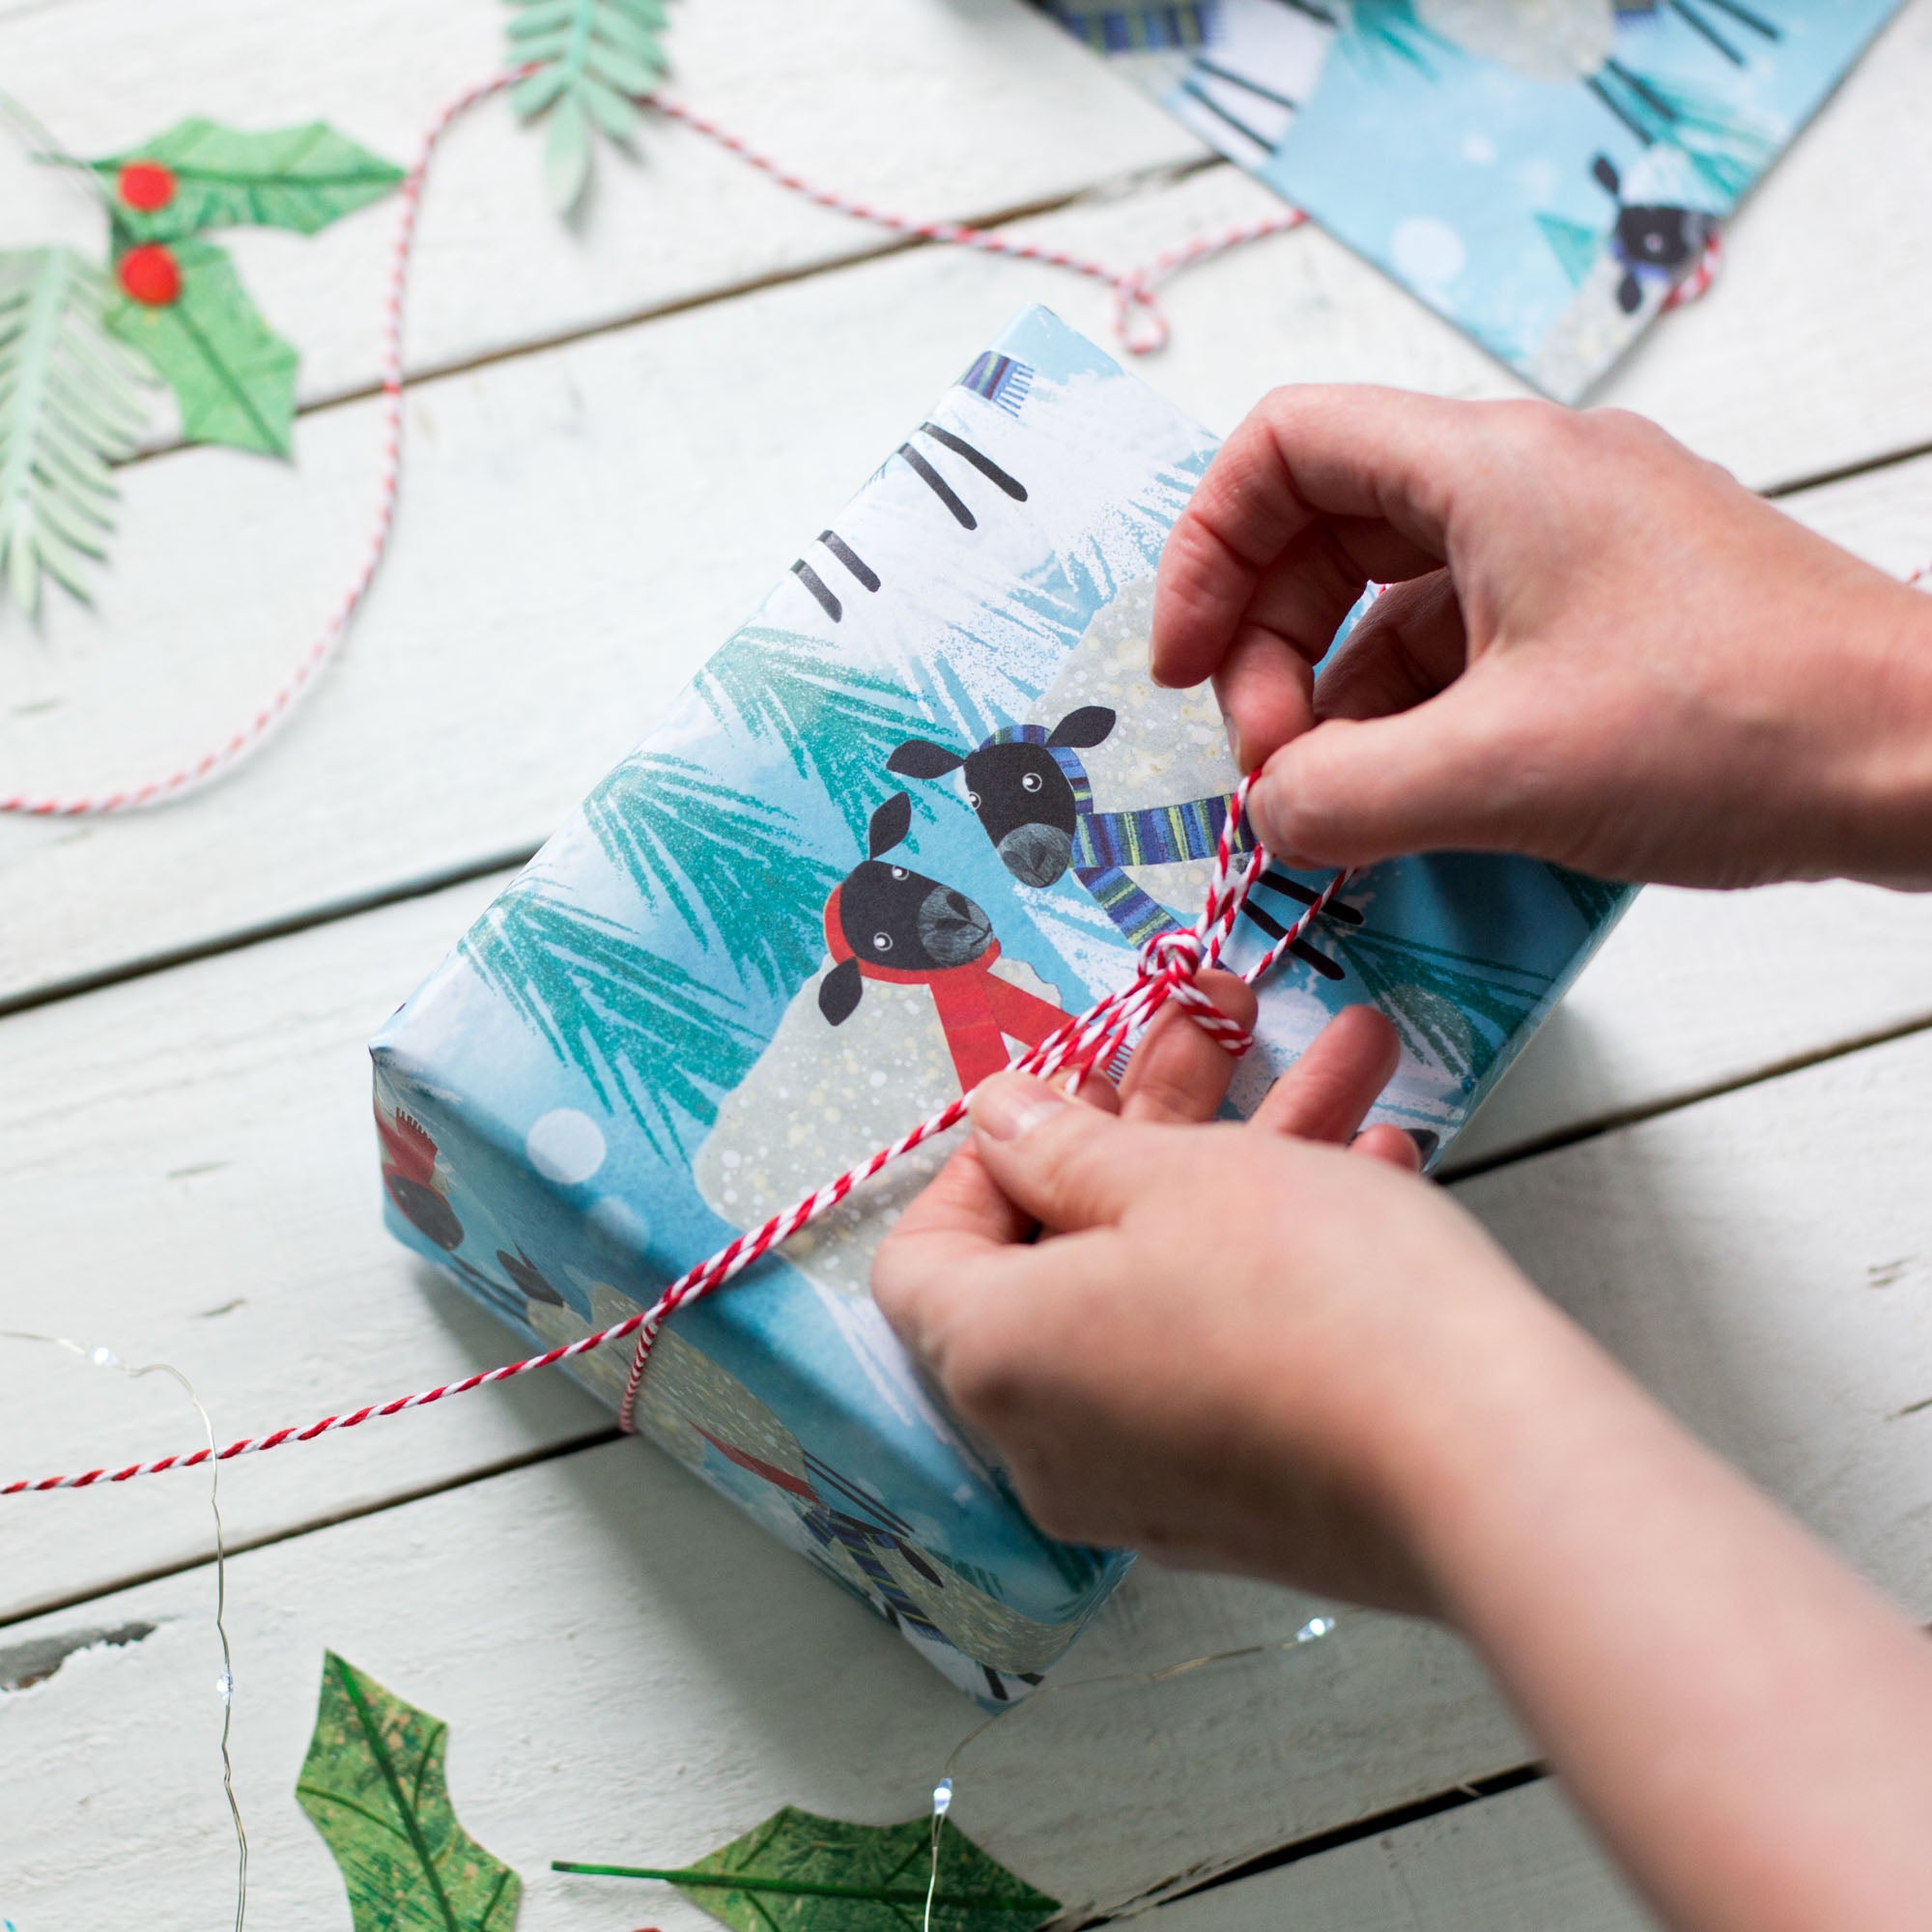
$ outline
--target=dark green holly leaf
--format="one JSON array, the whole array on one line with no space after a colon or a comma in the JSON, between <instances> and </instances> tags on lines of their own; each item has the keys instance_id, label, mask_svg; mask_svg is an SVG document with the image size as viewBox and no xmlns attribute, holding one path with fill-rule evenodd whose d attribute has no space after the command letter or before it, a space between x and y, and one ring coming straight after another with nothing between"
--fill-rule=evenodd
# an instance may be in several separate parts
<instances>
[{"instance_id":1,"label":"dark green holly leaf","mask_svg":"<svg viewBox=\"0 0 1932 1932\"><path fill-rule=\"evenodd\" d=\"M278 130L249 131L232 128L201 117L189 117L140 147L91 163L108 192L118 227L133 242L176 241L213 227L261 224L309 234L392 191L405 172L320 121Z\"/></svg>"},{"instance_id":2,"label":"dark green holly leaf","mask_svg":"<svg viewBox=\"0 0 1932 1932\"><path fill-rule=\"evenodd\" d=\"M102 316L106 329L145 356L167 382L179 403L185 436L193 440L285 456L291 453L297 352L268 327L224 251L210 242L190 239L173 245L146 244L119 256ZM151 270L172 263L179 284L172 297L158 299L153 279L134 275L136 266ZM142 288L148 298L136 299L128 284Z\"/></svg>"},{"instance_id":3,"label":"dark green holly leaf","mask_svg":"<svg viewBox=\"0 0 1932 1932\"><path fill-rule=\"evenodd\" d=\"M298 1801L327 1841L344 1879L355 1932L508 1932L517 1915L521 1887L519 1877L462 1831L447 1794L443 1761L448 1730L443 1723L401 1700L331 1652L326 1654L317 1721L297 1789Z\"/></svg>"},{"instance_id":4,"label":"dark green holly leaf","mask_svg":"<svg viewBox=\"0 0 1932 1932\"><path fill-rule=\"evenodd\" d=\"M673 1870L556 1862L554 1870L667 1880L701 1908L739 1932L922 1932L929 1885L933 1932L1033 1932L1059 1910L1058 1902L1019 1880L950 1824L941 1826L935 1882L931 1819L923 1816L889 1826L868 1826L829 1818L788 1806L692 1866Z\"/></svg>"}]
</instances>

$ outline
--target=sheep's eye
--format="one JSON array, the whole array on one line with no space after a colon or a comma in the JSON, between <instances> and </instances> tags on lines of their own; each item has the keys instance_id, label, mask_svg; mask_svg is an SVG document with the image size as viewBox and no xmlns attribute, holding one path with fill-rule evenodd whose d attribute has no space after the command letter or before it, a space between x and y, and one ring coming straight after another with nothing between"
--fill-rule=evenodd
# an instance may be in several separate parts
<instances>
[{"instance_id":1,"label":"sheep's eye","mask_svg":"<svg viewBox=\"0 0 1932 1932\"><path fill-rule=\"evenodd\" d=\"M883 952L889 952L893 946L893 940L890 934L883 932L873 934L873 944L876 951Z\"/></svg>"},{"instance_id":2,"label":"sheep's eye","mask_svg":"<svg viewBox=\"0 0 1932 1932\"><path fill-rule=\"evenodd\" d=\"M892 878L896 881L902 881L908 877L908 872L906 868L892 866L889 869Z\"/></svg>"},{"instance_id":3,"label":"sheep's eye","mask_svg":"<svg viewBox=\"0 0 1932 1932\"><path fill-rule=\"evenodd\" d=\"M981 804L980 793L969 789L966 794L969 806L977 811Z\"/></svg>"},{"instance_id":4,"label":"sheep's eye","mask_svg":"<svg viewBox=\"0 0 1932 1932\"><path fill-rule=\"evenodd\" d=\"M1042 782L1040 775L1035 772L1030 772L1023 775L1021 781L1023 789L1029 792L1036 792L1039 790Z\"/></svg>"}]
</instances>

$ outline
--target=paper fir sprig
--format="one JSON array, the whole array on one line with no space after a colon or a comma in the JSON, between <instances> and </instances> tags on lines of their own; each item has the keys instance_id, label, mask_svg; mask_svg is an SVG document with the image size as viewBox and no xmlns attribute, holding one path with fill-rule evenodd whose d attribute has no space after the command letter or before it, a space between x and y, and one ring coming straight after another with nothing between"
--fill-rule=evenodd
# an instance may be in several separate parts
<instances>
[{"instance_id":1,"label":"paper fir sprig","mask_svg":"<svg viewBox=\"0 0 1932 1932\"><path fill-rule=\"evenodd\" d=\"M658 41L667 21L661 0L506 0L512 11L508 24L508 59L515 69L530 68L510 96L516 112L526 122L548 115L544 166L545 190L557 213L566 213L579 202L590 175L593 128L619 145L627 144L639 123L639 101L653 93L668 68Z\"/></svg>"},{"instance_id":2,"label":"paper fir sprig","mask_svg":"<svg viewBox=\"0 0 1932 1932\"><path fill-rule=\"evenodd\" d=\"M260 314L228 253L205 236L210 229L269 225L309 235L392 190L404 172L320 121L279 130L247 131L190 116L136 148L75 165L95 181L109 214L109 261L105 272L65 247L0 254L0 583L29 616L37 612L43 577L86 601L86 570L104 557L115 493L108 466L130 452L148 418L141 378L145 363L173 390L185 440L286 457L292 452L297 352Z\"/></svg>"},{"instance_id":3,"label":"paper fir sprig","mask_svg":"<svg viewBox=\"0 0 1932 1932\"><path fill-rule=\"evenodd\" d=\"M117 494L109 466L130 451L146 417L143 366L102 329L103 276L98 267L65 246L0 253L0 581L29 616L38 611L43 577L51 578L84 602L86 566L103 557Z\"/></svg>"},{"instance_id":4,"label":"paper fir sprig","mask_svg":"<svg viewBox=\"0 0 1932 1932\"><path fill-rule=\"evenodd\" d=\"M328 1845L345 1883L355 1932L509 1932L517 1915L521 1887L517 1874L462 1831L448 1794L444 1771L447 1725L388 1691L331 1651L325 1656L317 1720L295 1795Z\"/></svg>"}]
</instances>

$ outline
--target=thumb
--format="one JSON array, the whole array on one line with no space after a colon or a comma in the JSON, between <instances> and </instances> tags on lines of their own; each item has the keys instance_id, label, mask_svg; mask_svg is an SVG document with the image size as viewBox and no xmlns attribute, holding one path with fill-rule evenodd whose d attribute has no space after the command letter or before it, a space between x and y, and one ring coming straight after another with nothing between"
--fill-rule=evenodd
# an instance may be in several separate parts
<instances>
[{"instance_id":1,"label":"thumb","mask_svg":"<svg viewBox=\"0 0 1932 1932\"><path fill-rule=\"evenodd\" d=\"M1257 837L1272 855L1292 865L1358 866L1410 853L1446 849L1524 851L1543 856L1561 837L1562 827L1550 821L1550 776L1562 759L1555 748L1520 728L1513 717L1475 693L1468 674L1440 695L1393 716L1364 720L1329 718L1275 752L1250 796L1249 813Z\"/></svg>"},{"instance_id":2,"label":"thumb","mask_svg":"<svg viewBox=\"0 0 1932 1932\"><path fill-rule=\"evenodd\" d=\"M1068 1233L1117 1224L1132 1201L1146 1195L1156 1163L1172 1167L1173 1148L1163 1155L1149 1141L1167 1142L1168 1130L1145 1123L1129 1122L1083 1103L1028 1075L1010 1074L990 1077L975 1092L970 1108L976 1149L988 1174L1008 1199L1054 1233Z\"/></svg>"}]
</instances>

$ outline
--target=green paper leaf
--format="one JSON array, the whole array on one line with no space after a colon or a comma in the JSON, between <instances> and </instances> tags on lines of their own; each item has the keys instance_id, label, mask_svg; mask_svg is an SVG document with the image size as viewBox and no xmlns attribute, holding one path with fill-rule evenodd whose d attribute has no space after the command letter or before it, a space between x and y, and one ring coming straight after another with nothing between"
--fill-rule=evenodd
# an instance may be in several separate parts
<instances>
[{"instance_id":1,"label":"green paper leaf","mask_svg":"<svg viewBox=\"0 0 1932 1932\"><path fill-rule=\"evenodd\" d=\"M273 333L260 315L226 252L210 242L189 239L170 249L181 274L181 293L174 302L154 306L129 298L117 284L110 287L103 315L107 329L149 360L172 388L179 403L185 435L192 440L284 456L291 454L297 354L293 346Z\"/></svg>"},{"instance_id":2,"label":"green paper leaf","mask_svg":"<svg viewBox=\"0 0 1932 1932\"><path fill-rule=\"evenodd\" d=\"M507 1932L517 1915L522 1884L517 1875L461 1830L447 1793L443 1764L447 1726L401 1700L330 1651L325 1658L317 1721L295 1795L327 1843L344 1879L355 1932Z\"/></svg>"},{"instance_id":3,"label":"green paper leaf","mask_svg":"<svg viewBox=\"0 0 1932 1932\"><path fill-rule=\"evenodd\" d=\"M636 128L638 102L650 95L668 69L658 41L666 19L660 0L509 0L508 57L514 66L531 68L510 94L515 112L526 122L548 113L552 118L545 149L544 175L547 195L558 212L567 213L582 194L591 167L593 127L613 142L624 142Z\"/></svg>"},{"instance_id":4,"label":"green paper leaf","mask_svg":"<svg viewBox=\"0 0 1932 1932\"><path fill-rule=\"evenodd\" d=\"M273 226L308 235L392 191L405 173L321 121L277 130L250 131L231 128L202 117L189 117L145 144L91 163L109 194L117 226L131 242L176 241L212 228L240 225ZM175 178L173 198L157 210L129 207L119 188L122 167L142 161L165 167Z\"/></svg>"},{"instance_id":5,"label":"green paper leaf","mask_svg":"<svg viewBox=\"0 0 1932 1932\"><path fill-rule=\"evenodd\" d=\"M545 151L544 171L545 189L552 206L560 213L568 212L578 201L587 182L590 163L590 130L586 102L581 86L564 94L552 112Z\"/></svg>"},{"instance_id":6,"label":"green paper leaf","mask_svg":"<svg viewBox=\"0 0 1932 1932\"><path fill-rule=\"evenodd\" d=\"M99 269L65 247L0 253L0 579L28 616L38 612L42 580L49 576L84 603L86 570L104 555L116 492L108 465L129 453L147 415L142 365L102 332L103 281Z\"/></svg>"},{"instance_id":7,"label":"green paper leaf","mask_svg":"<svg viewBox=\"0 0 1932 1932\"><path fill-rule=\"evenodd\" d=\"M922 1932L928 1884L933 1886L931 1922L934 1932L1032 1932L1059 1911L1059 1902L1022 1882L947 1821L941 1828L935 1882L930 1817L923 1816L888 1826L858 1825L786 1806L739 1838L685 1868L672 1871L556 1861L553 1869L667 1880L701 1909L740 1932Z\"/></svg>"}]
</instances>

